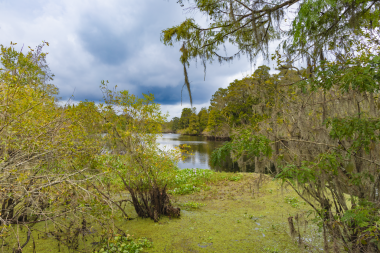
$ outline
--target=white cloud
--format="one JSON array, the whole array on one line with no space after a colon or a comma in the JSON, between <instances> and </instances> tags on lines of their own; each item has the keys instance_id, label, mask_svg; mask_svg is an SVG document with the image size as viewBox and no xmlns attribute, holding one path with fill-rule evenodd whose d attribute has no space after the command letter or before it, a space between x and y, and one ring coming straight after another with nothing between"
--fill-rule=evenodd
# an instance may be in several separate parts
<instances>
[{"instance_id":1,"label":"white cloud","mask_svg":"<svg viewBox=\"0 0 380 253\"><path fill-rule=\"evenodd\" d=\"M168 121L169 119L169 122L172 118L176 117L180 118L181 117L181 113L184 107L185 108L191 108L191 105L188 103L182 103L182 106L179 102L179 104L171 105L161 105L161 111L164 113L169 113ZM202 107L208 108L210 105L210 103L208 101L207 103L197 104L193 104L193 107L196 107L198 113Z\"/></svg>"}]
</instances>

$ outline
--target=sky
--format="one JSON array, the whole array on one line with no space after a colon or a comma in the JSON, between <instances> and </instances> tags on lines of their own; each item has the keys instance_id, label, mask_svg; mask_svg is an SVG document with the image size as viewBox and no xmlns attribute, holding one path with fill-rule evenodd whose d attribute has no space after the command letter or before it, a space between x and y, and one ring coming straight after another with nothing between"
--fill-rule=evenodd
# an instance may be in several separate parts
<instances>
[{"instance_id":1,"label":"sky","mask_svg":"<svg viewBox=\"0 0 380 253\"><path fill-rule=\"evenodd\" d=\"M9 46L11 41L17 43L16 49L26 52L29 45L33 49L43 41L48 41L50 46L43 49L48 53L47 61L52 72L55 76L53 83L61 90L59 95L64 102L74 95L73 101L88 100L98 102L103 98L99 88L101 80L108 80L110 86L117 85L119 90L127 90L136 95L149 92L154 94L156 102L160 104L163 112L169 112L169 120L173 117L179 117L183 108L190 107L189 98L186 87L184 88L181 102L181 90L184 83L183 68L179 60L180 54L180 42L172 47L164 46L160 40L161 30L180 24L187 17L192 17L201 23L207 23L207 17L187 12L174 0L63 0L0 0L0 45ZM201 64L192 61L188 72L193 94L193 105L198 109L209 106L209 100L218 88L227 87L232 81L251 74L255 68L243 55L240 60L236 60L232 63L225 63L221 65L217 62L207 66L206 81ZM258 58L255 66L266 64L273 68L270 64ZM227 46L227 52L233 54L235 49Z\"/></svg>"}]
</instances>

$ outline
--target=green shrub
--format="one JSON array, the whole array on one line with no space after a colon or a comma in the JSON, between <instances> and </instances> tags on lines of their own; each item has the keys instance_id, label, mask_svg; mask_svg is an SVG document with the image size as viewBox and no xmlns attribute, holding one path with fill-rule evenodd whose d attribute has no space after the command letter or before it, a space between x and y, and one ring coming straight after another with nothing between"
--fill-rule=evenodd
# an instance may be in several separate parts
<instances>
[{"instance_id":1,"label":"green shrub","mask_svg":"<svg viewBox=\"0 0 380 253\"><path fill-rule=\"evenodd\" d=\"M151 248L152 246L152 242L145 238L142 238L135 240L128 236L126 237L122 237L116 236L109 241L105 240L101 243L100 250L93 252L96 253L136 253L140 252L145 248Z\"/></svg>"},{"instance_id":2,"label":"green shrub","mask_svg":"<svg viewBox=\"0 0 380 253\"><path fill-rule=\"evenodd\" d=\"M237 176L234 175L227 178L229 179L227 180L232 181L238 181L243 177L240 175L235 175Z\"/></svg>"}]
</instances>

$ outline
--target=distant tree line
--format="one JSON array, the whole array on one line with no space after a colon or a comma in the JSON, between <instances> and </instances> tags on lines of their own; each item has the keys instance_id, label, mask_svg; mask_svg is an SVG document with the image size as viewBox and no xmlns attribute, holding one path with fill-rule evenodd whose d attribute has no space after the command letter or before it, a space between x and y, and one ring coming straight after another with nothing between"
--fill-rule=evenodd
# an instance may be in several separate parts
<instances>
[{"instance_id":1,"label":"distant tree line","mask_svg":"<svg viewBox=\"0 0 380 253\"><path fill-rule=\"evenodd\" d=\"M191 108L183 108L180 118L174 117L171 121L164 124L164 132L172 132L191 135L202 135L219 139L228 139L233 133L250 126L254 125L263 118L258 110L253 108L263 101L260 97L251 96L255 86L263 85L275 82L279 85L291 82L295 82L301 80L296 70L281 70L276 74L269 74L270 68L266 66L261 66L251 75L239 80L235 80L226 88L220 88L215 92L210 101L210 105L208 109L202 107L198 114L195 107ZM270 98L268 97L268 103Z\"/></svg>"},{"instance_id":2,"label":"distant tree line","mask_svg":"<svg viewBox=\"0 0 380 253\"><path fill-rule=\"evenodd\" d=\"M204 106L197 114L196 108L195 107L191 108L183 108L180 118L174 117L171 121L164 124L163 128L163 132L171 132L184 134L191 135L197 135L201 134L206 128L208 124L209 116L208 110Z\"/></svg>"}]
</instances>

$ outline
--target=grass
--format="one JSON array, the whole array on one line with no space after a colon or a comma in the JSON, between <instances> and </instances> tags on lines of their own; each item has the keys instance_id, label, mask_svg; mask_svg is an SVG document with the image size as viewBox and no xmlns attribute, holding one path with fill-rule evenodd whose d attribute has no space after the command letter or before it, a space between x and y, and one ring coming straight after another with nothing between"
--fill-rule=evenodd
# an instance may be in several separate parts
<instances>
[{"instance_id":1,"label":"grass","mask_svg":"<svg viewBox=\"0 0 380 253\"><path fill-rule=\"evenodd\" d=\"M304 202L300 202L296 197L286 196L285 198L285 202L289 204L294 208L299 208L300 206L300 204L305 204Z\"/></svg>"},{"instance_id":2,"label":"grass","mask_svg":"<svg viewBox=\"0 0 380 253\"><path fill-rule=\"evenodd\" d=\"M289 216L305 216L310 211L306 205L299 205L294 190L281 188L280 184L266 177L259 191L251 189L258 182L258 175L250 173L227 173L196 169L187 169L183 170L176 170L171 183L168 187L172 195L172 205L181 207L181 216L178 220L163 216L157 224L151 220L138 218L132 205L126 205L126 212L136 219L126 221L120 213L116 213L116 225L131 236L103 240L95 234L79 240L81 249L95 249L99 252L228 252L301 252L295 241L289 236L287 220ZM52 238L38 236L37 230L44 231L44 224L37 224L32 235L35 241L36 251L40 253L55 252L69 252L66 247L58 246L57 241ZM305 239L320 248L323 242L317 227L310 226L302 232ZM33 252L30 242L23 252ZM101 242L94 247L90 242ZM292 203L298 203L297 208L292 207ZM125 197L128 193L122 193Z\"/></svg>"},{"instance_id":3,"label":"grass","mask_svg":"<svg viewBox=\"0 0 380 253\"><path fill-rule=\"evenodd\" d=\"M182 207L183 207L188 210L191 209L199 209L201 207L205 206L206 204L195 202L189 201L191 202L184 203L179 205Z\"/></svg>"}]
</instances>

